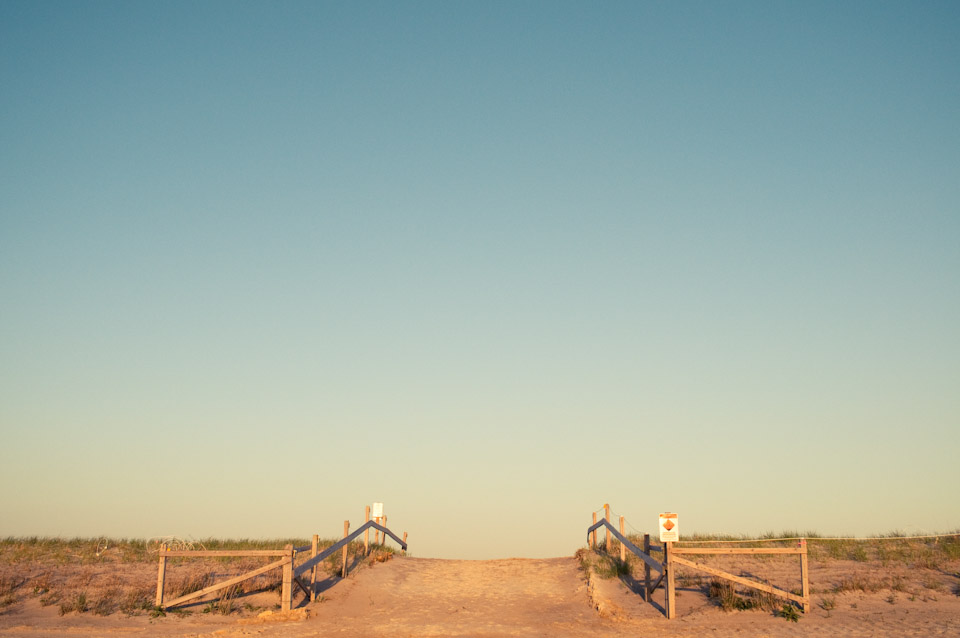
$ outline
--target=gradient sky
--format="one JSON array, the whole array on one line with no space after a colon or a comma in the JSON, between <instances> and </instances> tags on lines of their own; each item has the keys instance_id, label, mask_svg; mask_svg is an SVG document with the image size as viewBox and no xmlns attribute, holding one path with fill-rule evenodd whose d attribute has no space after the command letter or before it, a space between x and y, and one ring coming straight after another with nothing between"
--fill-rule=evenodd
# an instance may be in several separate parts
<instances>
[{"instance_id":1,"label":"gradient sky","mask_svg":"<svg viewBox=\"0 0 960 638\"><path fill-rule=\"evenodd\" d=\"M681 532L759 533L795 529L831 534L946 531L960 527L960 9L957 2L454 3L5 2L0 15L0 535L247 537L339 535L343 520L362 521L364 504L384 501L392 529L409 532L413 555L471 558L568 555L583 544L591 512L607 501L637 529L654 531L659 511L679 512Z\"/></svg>"}]
</instances>

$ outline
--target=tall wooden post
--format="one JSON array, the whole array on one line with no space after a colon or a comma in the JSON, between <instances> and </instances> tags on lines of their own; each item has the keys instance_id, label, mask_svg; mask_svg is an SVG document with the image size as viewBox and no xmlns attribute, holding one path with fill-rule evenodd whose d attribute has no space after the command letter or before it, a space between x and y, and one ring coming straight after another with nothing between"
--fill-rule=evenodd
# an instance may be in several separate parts
<instances>
[{"instance_id":1,"label":"tall wooden post","mask_svg":"<svg viewBox=\"0 0 960 638\"><path fill-rule=\"evenodd\" d=\"M609 554L611 550L611 535L609 529L605 528L605 549L607 554ZM608 524L610 521L610 508L609 504L604 504L604 519Z\"/></svg>"},{"instance_id":2,"label":"tall wooden post","mask_svg":"<svg viewBox=\"0 0 960 638\"><path fill-rule=\"evenodd\" d=\"M380 533L379 529L375 529L374 538L374 544L379 546L380 542ZM378 525L381 524L381 517L374 517L374 520Z\"/></svg>"},{"instance_id":3,"label":"tall wooden post","mask_svg":"<svg viewBox=\"0 0 960 638\"><path fill-rule=\"evenodd\" d=\"M347 571L347 564L348 544L345 544L342 549L342 573L341 577L346 579ZM343 537L346 538L349 534L349 520L344 521L344 530Z\"/></svg>"},{"instance_id":4,"label":"tall wooden post","mask_svg":"<svg viewBox=\"0 0 960 638\"><path fill-rule=\"evenodd\" d=\"M404 532L403 535L403 539L404 545L407 545L407 532ZM403 549L403 555L406 555L407 550L405 549Z\"/></svg>"},{"instance_id":5,"label":"tall wooden post","mask_svg":"<svg viewBox=\"0 0 960 638\"><path fill-rule=\"evenodd\" d=\"M315 563L311 570L311 578L310 599L311 603L316 601L316 580L318 565ZM311 557L314 558L319 554L319 536L315 533L312 538L312 550Z\"/></svg>"},{"instance_id":6,"label":"tall wooden post","mask_svg":"<svg viewBox=\"0 0 960 638\"><path fill-rule=\"evenodd\" d=\"M665 600L666 614L668 619L674 619L676 615L675 588L675 576L674 565L672 561L672 542L663 542L665 558L666 582L666 593Z\"/></svg>"},{"instance_id":7,"label":"tall wooden post","mask_svg":"<svg viewBox=\"0 0 960 638\"><path fill-rule=\"evenodd\" d=\"M649 603L651 600L651 566L644 561L645 602ZM643 542L643 551L649 558L650 554L650 534L645 532Z\"/></svg>"},{"instance_id":8,"label":"tall wooden post","mask_svg":"<svg viewBox=\"0 0 960 638\"><path fill-rule=\"evenodd\" d=\"M369 555L369 528L367 528L364 533L364 549L365 555ZM370 522L370 517L371 509L369 505L367 505L365 511L365 522Z\"/></svg>"},{"instance_id":9,"label":"tall wooden post","mask_svg":"<svg viewBox=\"0 0 960 638\"><path fill-rule=\"evenodd\" d=\"M281 611L290 611L292 608L292 585L293 563L294 550L292 544L287 544L284 548L287 558L283 565L283 569L281 595Z\"/></svg>"},{"instance_id":10,"label":"tall wooden post","mask_svg":"<svg viewBox=\"0 0 960 638\"><path fill-rule=\"evenodd\" d=\"M619 516L619 529L621 536L625 536L625 520L623 516ZM622 541L620 544L620 558L621 562L626 562L626 548Z\"/></svg>"},{"instance_id":11,"label":"tall wooden post","mask_svg":"<svg viewBox=\"0 0 960 638\"><path fill-rule=\"evenodd\" d=\"M591 549L596 549L596 545L597 533L595 529L591 534L591 538L590 543ZM597 515L594 510L592 517L593 525L596 525L597 521Z\"/></svg>"},{"instance_id":12,"label":"tall wooden post","mask_svg":"<svg viewBox=\"0 0 960 638\"><path fill-rule=\"evenodd\" d=\"M155 606L159 608L163 607L164 585L165 581L166 555L167 547L166 543L161 543L159 551L159 560L157 584L157 591L156 595Z\"/></svg>"},{"instance_id":13,"label":"tall wooden post","mask_svg":"<svg viewBox=\"0 0 960 638\"><path fill-rule=\"evenodd\" d=\"M810 600L807 545L806 539L802 538L799 542L800 547L802 551L800 555L801 575L802 586L803 608L804 613L810 612Z\"/></svg>"}]
</instances>

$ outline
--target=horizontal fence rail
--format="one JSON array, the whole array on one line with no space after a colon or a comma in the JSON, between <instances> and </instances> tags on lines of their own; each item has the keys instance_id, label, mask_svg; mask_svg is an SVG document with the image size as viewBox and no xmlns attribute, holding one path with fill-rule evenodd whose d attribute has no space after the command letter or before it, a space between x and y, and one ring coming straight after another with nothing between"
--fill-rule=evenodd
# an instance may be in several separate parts
<instances>
[{"instance_id":1,"label":"horizontal fence rail","mask_svg":"<svg viewBox=\"0 0 960 638\"><path fill-rule=\"evenodd\" d=\"M672 551L674 555L689 554L788 554L792 554L796 555L806 553L806 549L781 547L782 548L717 548L683 547L674 545Z\"/></svg>"},{"instance_id":2,"label":"horizontal fence rail","mask_svg":"<svg viewBox=\"0 0 960 638\"><path fill-rule=\"evenodd\" d=\"M162 553L167 557L281 557L289 555L289 551L285 550L167 550ZM308 545L306 549L311 549ZM293 551L302 551L296 549Z\"/></svg>"}]
</instances>

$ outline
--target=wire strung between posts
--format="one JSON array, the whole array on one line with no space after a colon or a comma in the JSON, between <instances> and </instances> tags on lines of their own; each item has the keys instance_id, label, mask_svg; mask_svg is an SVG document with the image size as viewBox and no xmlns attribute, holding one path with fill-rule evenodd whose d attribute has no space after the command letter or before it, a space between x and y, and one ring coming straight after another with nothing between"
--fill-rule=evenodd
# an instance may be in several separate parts
<instances>
[{"instance_id":1,"label":"wire strung between posts","mask_svg":"<svg viewBox=\"0 0 960 638\"><path fill-rule=\"evenodd\" d=\"M625 518L625 523L635 532L640 535L647 533L647 532L640 530L635 527Z\"/></svg>"},{"instance_id":2,"label":"wire strung between posts","mask_svg":"<svg viewBox=\"0 0 960 638\"><path fill-rule=\"evenodd\" d=\"M868 537L802 537L767 538L722 540L696 540L674 541L678 543L752 543L777 542L798 540L819 541L866 541L889 540L904 540L935 539L943 538L960 537L960 533L947 533L943 534L918 535L910 536ZM637 529L624 516L624 521L636 534L644 534L648 532ZM611 522L617 519L617 513L611 508ZM594 514L605 510L602 506L593 512Z\"/></svg>"},{"instance_id":3,"label":"wire strung between posts","mask_svg":"<svg viewBox=\"0 0 960 638\"><path fill-rule=\"evenodd\" d=\"M631 528L636 534L641 536L647 532L639 529L632 525L628 519L624 515L623 519L625 524ZM611 518L610 523L613 524L613 521L618 519L619 514L611 509Z\"/></svg>"},{"instance_id":4,"label":"wire strung between posts","mask_svg":"<svg viewBox=\"0 0 960 638\"><path fill-rule=\"evenodd\" d=\"M797 537L775 538L751 539L723 540L695 540L675 541L678 543L743 543L776 542L796 540L821 541L869 541L892 540L908 540L938 538L956 537L960 537L960 533L951 533L947 534L941 534L910 536L870 537Z\"/></svg>"},{"instance_id":5,"label":"wire strung between posts","mask_svg":"<svg viewBox=\"0 0 960 638\"><path fill-rule=\"evenodd\" d=\"M640 530L633 526L625 516L623 516L624 521L626 525L630 527L636 533L641 535L647 532ZM618 513L611 509L611 524L618 519L619 515Z\"/></svg>"}]
</instances>

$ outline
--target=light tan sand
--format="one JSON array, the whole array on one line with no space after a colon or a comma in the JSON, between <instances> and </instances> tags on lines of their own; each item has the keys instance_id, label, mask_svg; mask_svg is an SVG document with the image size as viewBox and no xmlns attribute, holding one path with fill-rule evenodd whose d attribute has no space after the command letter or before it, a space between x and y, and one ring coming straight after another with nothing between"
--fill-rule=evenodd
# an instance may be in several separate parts
<instances>
[{"instance_id":1,"label":"light tan sand","mask_svg":"<svg viewBox=\"0 0 960 638\"><path fill-rule=\"evenodd\" d=\"M901 582L897 591L886 589L870 593L862 591L812 595L815 605L825 596L835 599L836 607L830 613L817 606L794 624L765 611L724 612L708 599L695 581L680 590L678 600L679 618L668 622L661 613L662 591L653 597L655 605L646 603L618 580L586 579L575 558L474 561L400 558L361 569L323 592L323 601L308 605L303 600L293 614L249 614L244 617L194 613L188 616L151 619L147 616L127 617L119 612L103 618L90 613L59 616L54 607L43 607L34 599L26 599L0 613L0 637L182 636L186 637L287 636L295 638L314 636L364 637L507 636L691 637L696 636L960 636L960 598L952 590L953 572L942 572L943 589L935 590L910 581ZM811 580L815 591L828 592L831 583L852 575L883 580L880 565L832 561L812 565ZM739 567L788 582L796 566L760 561ZM275 602L274 594L260 594Z\"/></svg>"}]
</instances>

